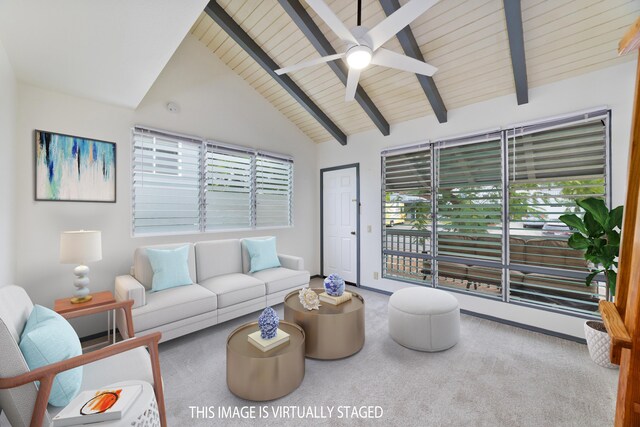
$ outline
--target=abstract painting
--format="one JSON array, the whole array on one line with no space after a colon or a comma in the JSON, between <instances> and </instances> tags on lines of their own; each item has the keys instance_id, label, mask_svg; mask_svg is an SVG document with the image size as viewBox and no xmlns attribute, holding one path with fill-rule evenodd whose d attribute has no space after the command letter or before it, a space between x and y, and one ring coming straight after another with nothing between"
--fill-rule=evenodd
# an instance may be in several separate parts
<instances>
[{"instance_id":1,"label":"abstract painting","mask_svg":"<svg viewBox=\"0 0 640 427\"><path fill-rule=\"evenodd\" d=\"M36 164L35 195L36 200L59 201L116 202L116 147L114 143L55 133L36 130L35 135Z\"/></svg>"}]
</instances>

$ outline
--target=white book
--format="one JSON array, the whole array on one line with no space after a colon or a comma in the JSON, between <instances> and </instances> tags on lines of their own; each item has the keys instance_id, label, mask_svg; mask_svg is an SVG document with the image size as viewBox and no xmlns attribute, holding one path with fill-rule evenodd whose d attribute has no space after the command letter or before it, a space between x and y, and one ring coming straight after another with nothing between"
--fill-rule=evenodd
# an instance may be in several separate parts
<instances>
[{"instance_id":1,"label":"white book","mask_svg":"<svg viewBox=\"0 0 640 427\"><path fill-rule=\"evenodd\" d=\"M352 295L350 292L344 291L344 293L340 296L333 296L329 295L325 292L324 292L319 295L320 301L321 301L334 305L339 305L352 299Z\"/></svg>"},{"instance_id":2,"label":"white book","mask_svg":"<svg viewBox=\"0 0 640 427\"><path fill-rule=\"evenodd\" d=\"M132 405L142 391L142 385L128 386L109 388L82 392L75 398L59 413L53 419L53 427L62 427L80 425L121 419L124 414Z\"/></svg>"},{"instance_id":3,"label":"white book","mask_svg":"<svg viewBox=\"0 0 640 427\"><path fill-rule=\"evenodd\" d=\"M261 331L257 331L248 335L248 341L263 352L270 350L288 342L289 342L289 334L277 328L277 333L275 337L270 339L263 339L261 336Z\"/></svg>"}]
</instances>

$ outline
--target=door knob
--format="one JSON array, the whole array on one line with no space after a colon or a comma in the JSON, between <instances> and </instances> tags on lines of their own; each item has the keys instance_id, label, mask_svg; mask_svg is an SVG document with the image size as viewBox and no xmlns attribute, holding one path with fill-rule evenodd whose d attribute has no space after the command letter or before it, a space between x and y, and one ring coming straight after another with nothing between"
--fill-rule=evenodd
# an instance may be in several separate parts
<instances>
[{"instance_id":1,"label":"door knob","mask_svg":"<svg viewBox=\"0 0 640 427\"><path fill-rule=\"evenodd\" d=\"M356 235L356 232L355 231L351 231L350 235L351 234L352 235Z\"/></svg>"}]
</instances>

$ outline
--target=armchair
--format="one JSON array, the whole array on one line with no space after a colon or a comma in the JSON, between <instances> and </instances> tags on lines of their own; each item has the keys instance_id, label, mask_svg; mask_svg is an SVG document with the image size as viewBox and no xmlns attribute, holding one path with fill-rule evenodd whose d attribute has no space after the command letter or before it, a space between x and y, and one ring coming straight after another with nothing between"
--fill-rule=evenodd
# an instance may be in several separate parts
<instances>
[{"instance_id":1,"label":"armchair","mask_svg":"<svg viewBox=\"0 0 640 427\"><path fill-rule=\"evenodd\" d=\"M53 413L61 409L47 406L52 384L56 374L80 366L84 366L82 390L98 388L108 384L122 381L143 380L153 385L162 426L166 427L166 417L161 374L158 353L158 343L162 334L155 333L140 337L128 339L90 353L84 354L30 371L23 357L19 347L20 334L33 308L33 304L24 290L17 286L10 285L0 288L0 405L13 427L29 426L34 427L49 426ZM133 328L131 310L134 301L128 300L68 313L64 317L68 319L116 309L123 311L129 336L133 338Z\"/></svg>"}]
</instances>

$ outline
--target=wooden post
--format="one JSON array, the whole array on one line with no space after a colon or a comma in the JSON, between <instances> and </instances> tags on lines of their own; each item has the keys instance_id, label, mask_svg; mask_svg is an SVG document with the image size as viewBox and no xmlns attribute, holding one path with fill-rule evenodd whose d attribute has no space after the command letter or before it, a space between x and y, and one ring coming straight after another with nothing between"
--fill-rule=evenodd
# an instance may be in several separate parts
<instances>
[{"instance_id":1,"label":"wooden post","mask_svg":"<svg viewBox=\"0 0 640 427\"><path fill-rule=\"evenodd\" d=\"M615 304L617 311L613 311L613 321L604 321L611 336L616 335L613 324L617 322L622 330L618 334L626 332L630 338L630 345L622 346L620 341L613 340L611 357L613 363L620 363L620 369L615 420L615 426L620 427L640 426L640 262L640 212L639 208L640 196L640 56L637 69L634 106L629 154L627 195L625 203L617 287ZM621 41L619 47L620 55L636 49L640 46L640 17Z\"/></svg>"}]
</instances>

